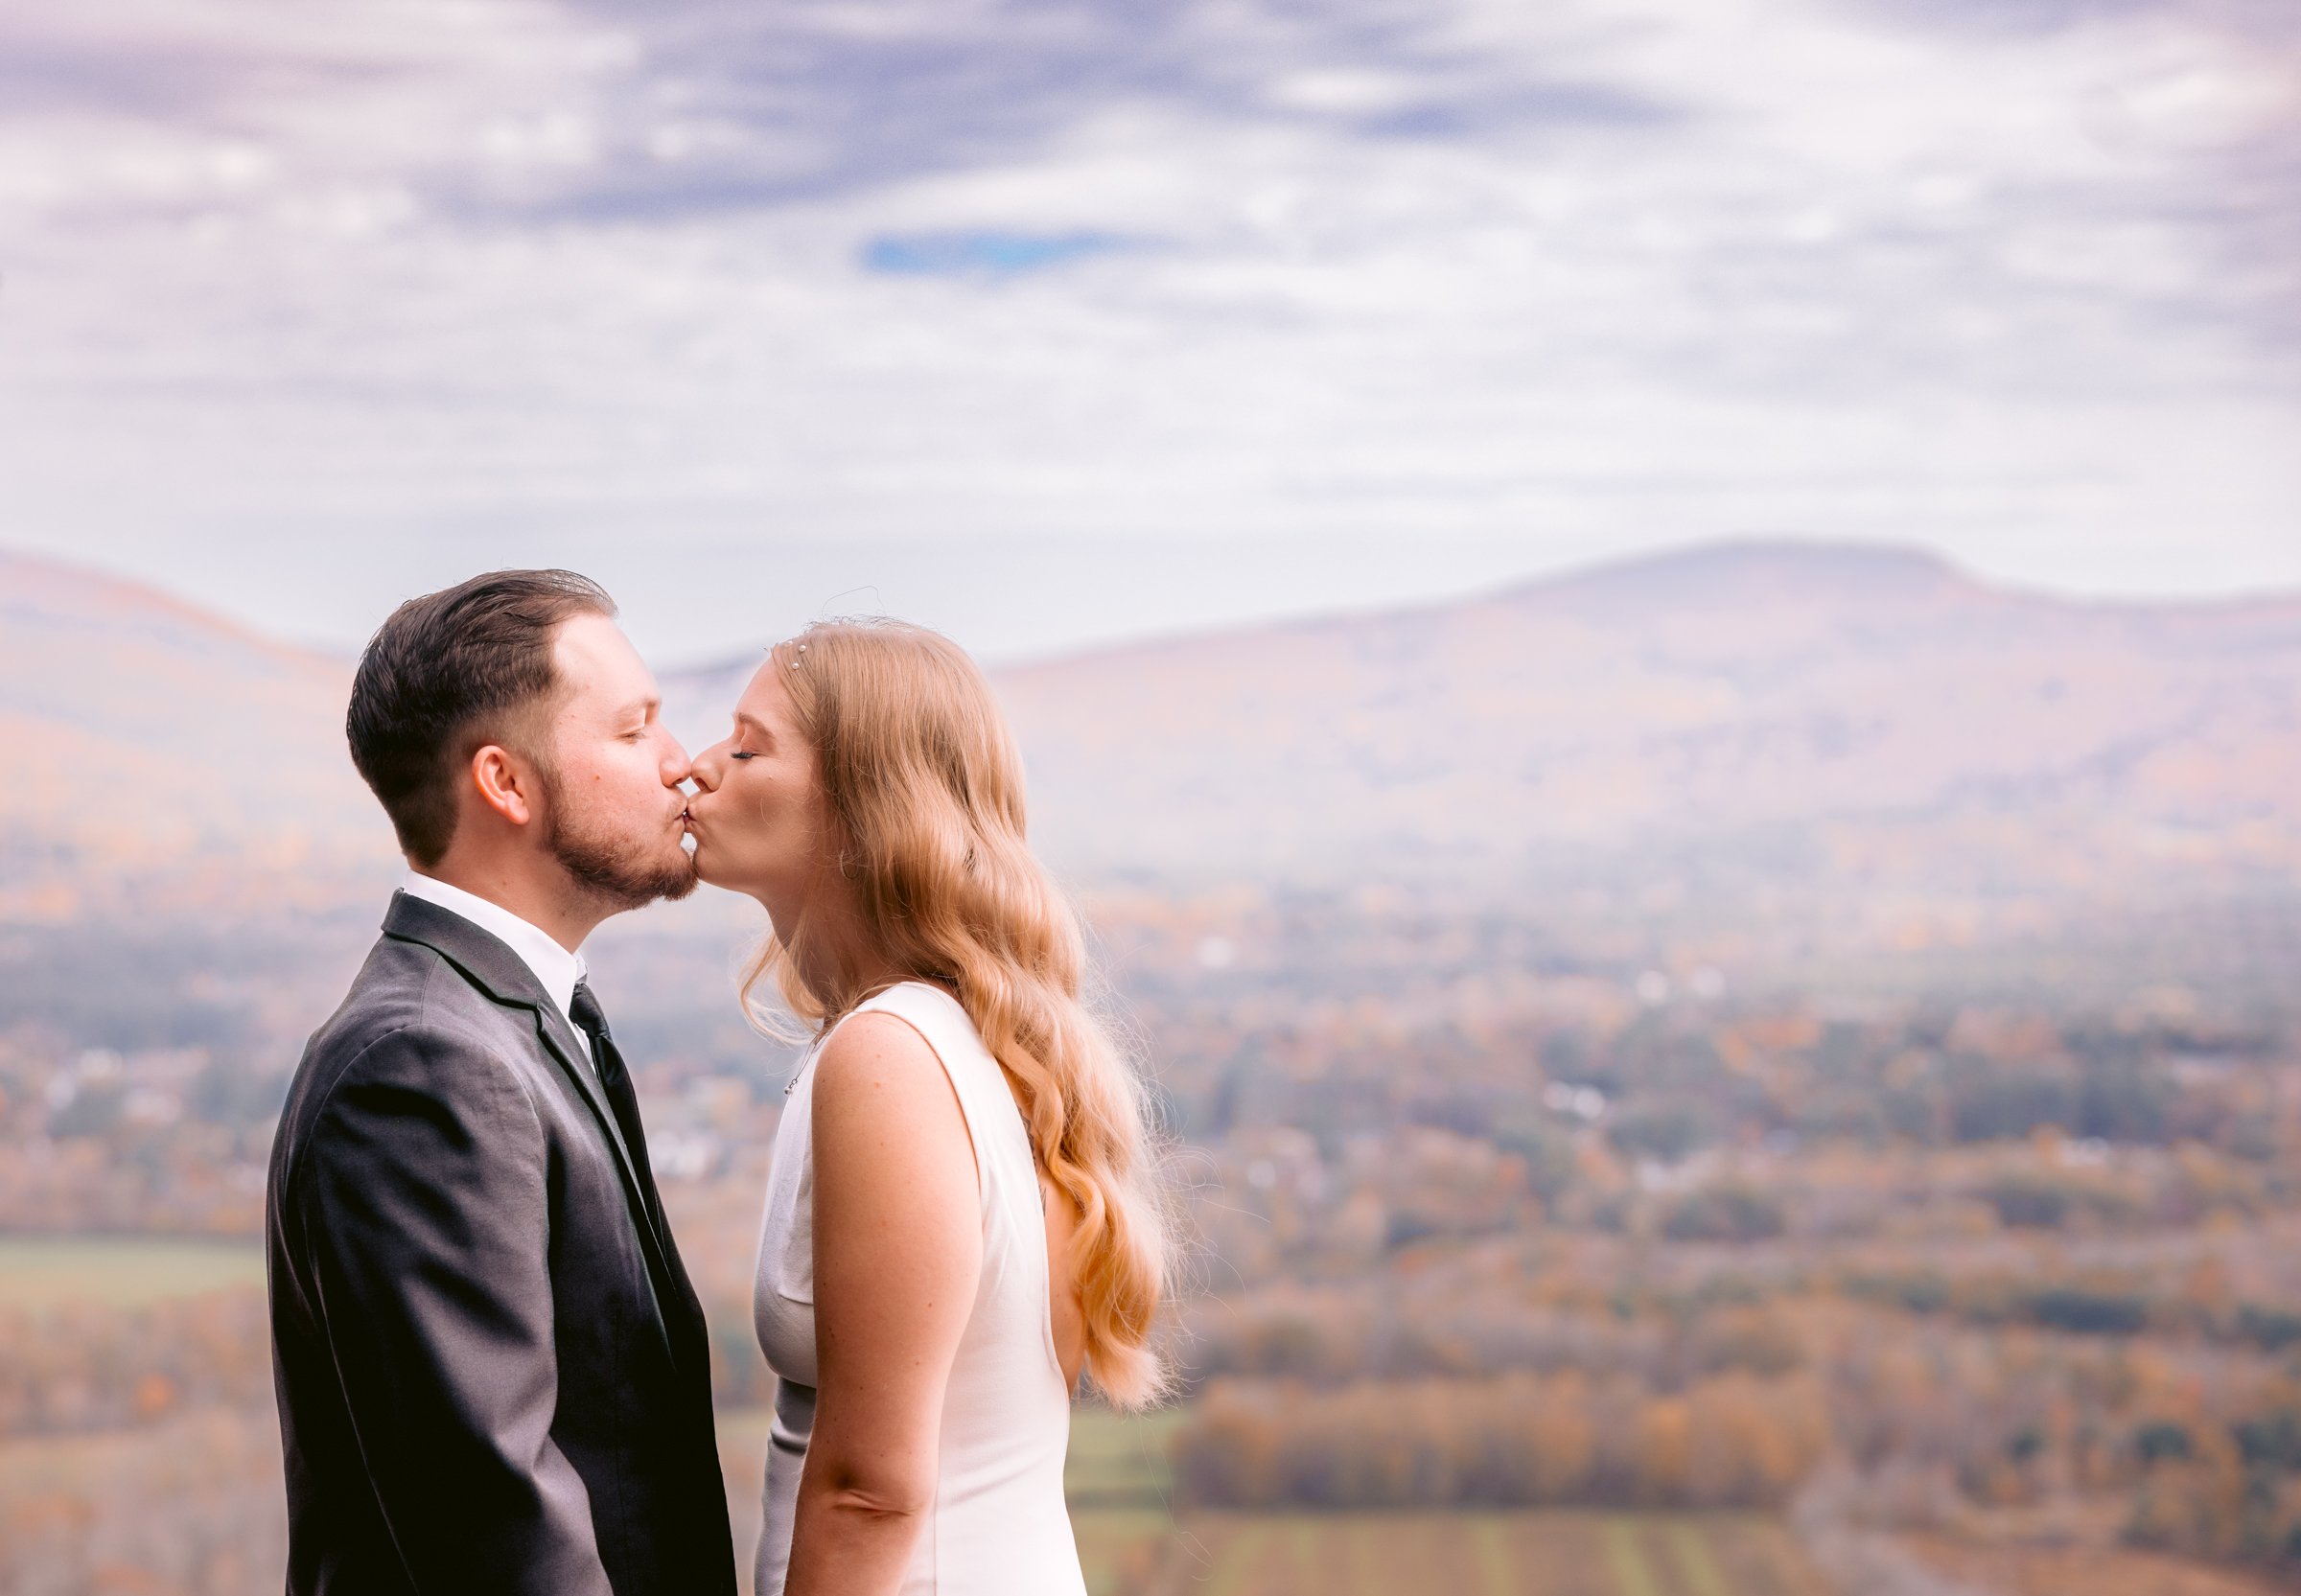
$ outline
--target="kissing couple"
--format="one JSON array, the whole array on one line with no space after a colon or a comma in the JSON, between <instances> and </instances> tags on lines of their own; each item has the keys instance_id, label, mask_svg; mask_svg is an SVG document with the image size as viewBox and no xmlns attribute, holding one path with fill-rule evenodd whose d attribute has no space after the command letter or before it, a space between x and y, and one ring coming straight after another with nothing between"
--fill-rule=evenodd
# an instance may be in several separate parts
<instances>
[{"instance_id":1,"label":"kissing couple","mask_svg":"<svg viewBox=\"0 0 2301 1596\"><path fill-rule=\"evenodd\" d=\"M630 1071L579 950L605 918L708 884L756 899L771 927L754 970L814 1034L777 1130L754 1296L757 1337L778 1380L755 1584L759 1594L1081 1596L1084 1588L1062 1491L1070 1402L1083 1376L1122 1407L1153 1401L1164 1377L1151 1339L1171 1259L1139 1079L1082 1002L1080 927L1026 844L1021 765L991 691L968 657L936 633L889 621L823 623L772 649L733 708L729 736L691 758L661 721L659 689L597 584L567 570L495 571L399 607L359 661L346 723L352 759L390 818L410 869L344 1003L312 1038L294 1076L268 1168L267 1229L272 1342L290 1514L289 1592L725 1596L738 1587L711 1409L711 1337L659 1199Z\"/></svg>"}]
</instances>

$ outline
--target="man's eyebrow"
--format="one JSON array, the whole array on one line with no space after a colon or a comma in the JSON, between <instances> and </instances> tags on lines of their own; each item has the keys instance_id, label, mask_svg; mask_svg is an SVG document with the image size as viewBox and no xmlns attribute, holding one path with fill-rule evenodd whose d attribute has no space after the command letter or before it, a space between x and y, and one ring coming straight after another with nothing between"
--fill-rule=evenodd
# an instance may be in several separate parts
<instances>
[{"instance_id":1,"label":"man's eyebrow","mask_svg":"<svg viewBox=\"0 0 2301 1596\"><path fill-rule=\"evenodd\" d=\"M624 703L618 712L618 717L622 718L634 715L648 716L660 709L662 699L657 695L650 695Z\"/></svg>"}]
</instances>

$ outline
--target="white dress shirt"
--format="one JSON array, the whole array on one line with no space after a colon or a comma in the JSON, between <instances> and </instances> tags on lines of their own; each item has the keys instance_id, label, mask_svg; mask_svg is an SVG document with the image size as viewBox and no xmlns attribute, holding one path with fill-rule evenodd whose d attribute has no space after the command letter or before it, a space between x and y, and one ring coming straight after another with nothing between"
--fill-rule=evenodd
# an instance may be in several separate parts
<instances>
[{"instance_id":1,"label":"white dress shirt","mask_svg":"<svg viewBox=\"0 0 2301 1596\"><path fill-rule=\"evenodd\" d=\"M402 883L402 891L456 914L500 939L527 965L565 1019L569 1019L573 990L588 971L580 952L569 952L548 934L498 904L445 882L411 870ZM591 1055L589 1036L569 1020L569 1026L588 1063Z\"/></svg>"}]
</instances>

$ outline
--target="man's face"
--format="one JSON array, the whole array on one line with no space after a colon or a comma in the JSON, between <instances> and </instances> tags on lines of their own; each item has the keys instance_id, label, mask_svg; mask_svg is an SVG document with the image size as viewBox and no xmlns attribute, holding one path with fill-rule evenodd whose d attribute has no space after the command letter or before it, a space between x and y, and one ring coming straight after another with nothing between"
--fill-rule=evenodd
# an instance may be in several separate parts
<instances>
[{"instance_id":1,"label":"man's face","mask_svg":"<svg viewBox=\"0 0 2301 1596\"><path fill-rule=\"evenodd\" d=\"M585 888L627 909L689 893L697 883L693 864L682 844L687 755L659 718L660 693L651 673L616 624L601 614L578 614L560 626L553 652L562 691L546 730L545 842L560 864Z\"/></svg>"}]
</instances>

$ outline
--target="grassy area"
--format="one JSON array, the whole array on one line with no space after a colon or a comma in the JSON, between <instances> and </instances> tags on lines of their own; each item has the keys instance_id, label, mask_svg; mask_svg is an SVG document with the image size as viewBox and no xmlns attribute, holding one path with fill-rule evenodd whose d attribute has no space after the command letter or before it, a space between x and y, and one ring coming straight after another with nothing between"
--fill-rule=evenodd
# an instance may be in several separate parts
<instances>
[{"instance_id":1,"label":"grassy area","mask_svg":"<svg viewBox=\"0 0 2301 1596\"><path fill-rule=\"evenodd\" d=\"M1074 1414L1065 1477L1067 1497L1074 1509L1164 1509L1171 1499L1170 1439L1184 1417L1178 1409L1135 1418L1083 1407Z\"/></svg>"},{"instance_id":2,"label":"grassy area","mask_svg":"<svg viewBox=\"0 0 2301 1596\"><path fill-rule=\"evenodd\" d=\"M1136 1420L1082 1409L1074 1422L1067 1488L1090 1592L1165 1596L1285 1596L1437 1590L1485 1596L1831 1596L1781 1523L1752 1515L1469 1511L1343 1514L1172 1513L1168 1445L1182 1416L1172 1412Z\"/></svg>"},{"instance_id":3,"label":"grassy area","mask_svg":"<svg viewBox=\"0 0 2301 1596\"><path fill-rule=\"evenodd\" d=\"M1146 1566L1177 1532L1172 1512L1168 1440L1182 1417L1177 1411L1129 1418L1086 1407L1074 1414L1065 1482L1081 1561L1089 1590L1097 1596L1119 1588L1133 1565Z\"/></svg>"},{"instance_id":4,"label":"grassy area","mask_svg":"<svg viewBox=\"0 0 2301 1596\"><path fill-rule=\"evenodd\" d=\"M2293 1588L2266 1576L2210 1566L2127 1547L1982 1545L1963 1543L1937 1537L1916 1537L1908 1543L1921 1561L1967 1588L2019 1591L2024 1596L2268 1596Z\"/></svg>"},{"instance_id":5,"label":"grassy area","mask_svg":"<svg viewBox=\"0 0 2301 1596\"><path fill-rule=\"evenodd\" d=\"M1166 1446L1180 1414L1132 1419L1082 1408L1074 1421L1066 1487L1081 1561L1092 1596L1372 1596L1429 1590L1458 1596L1832 1596L1779 1521L1758 1515L1571 1512L1409 1512L1358 1515L1172 1512ZM721 1414L719 1426L741 1560L746 1565L758 1530L757 1495L768 1424L763 1409Z\"/></svg>"},{"instance_id":6,"label":"grassy area","mask_svg":"<svg viewBox=\"0 0 2301 1596\"><path fill-rule=\"evenodd\" d=\"M264 1254L258 1242L141 1237L0 1237L0 1307L41 1308L77 1301L127 1307L223 1288L264 1285Z\"/></svg>"},{"instance_id":7,"label":"grassy area","mask_svg":"<svg viewBox=\"0 0 2301 1596\"><path fill-rule=\"evenodd\" d=\"M1403 1591L1443 1591L1463 1596L1832 1596L1781 1524L1767 1517L1738 1515L1614 1514L1537 1510L1532 1512L1406 1512L1359 1515L1196 1514L1162 1532L1169 1543L1149 1554L1121 1552L1113 1569L1127 1565L1129 1596L1352 1596Z\"/></svg>"}]
</instances>

